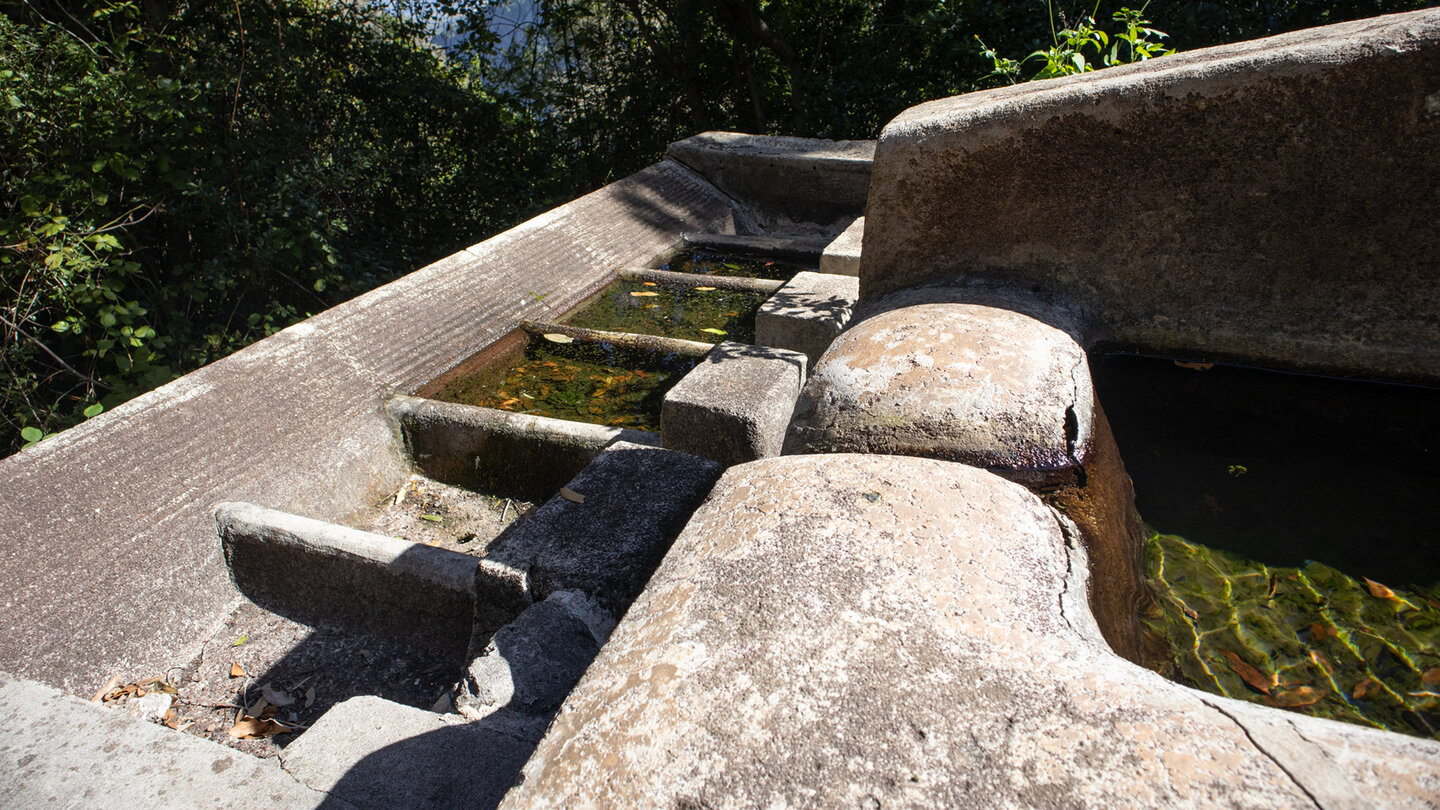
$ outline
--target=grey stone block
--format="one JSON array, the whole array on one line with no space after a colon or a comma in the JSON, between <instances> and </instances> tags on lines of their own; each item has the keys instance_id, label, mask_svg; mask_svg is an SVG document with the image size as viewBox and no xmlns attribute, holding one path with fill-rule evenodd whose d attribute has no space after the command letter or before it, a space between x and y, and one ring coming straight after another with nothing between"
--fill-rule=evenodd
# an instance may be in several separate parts
<instances>
[{"instance_id":1,"label":"grey stone block","mask_svg":"<svg viewBox=\"0 0 1440 810\"><path fill-rule=\"evenodd\" d=\"M724 468L710 460L671 450L619 442L604 450L566 486L585 500L577 503L557 494L497 542L487 555L489 565L502 565L521 576L529 599L537 602L560 590L579 590L591 596L616 618L621 616ZM471 645L472 657L489 643L489 634L479 630ZM483 565L478 576L487 580L493 575Z\"/></svg>"},{"instance_id":2,"label":"grey stone block","mask_svg":"<svg viewBox=\"0 0 1440 810\"><path fill-rule=\"evenodd\" d=\"M718 345L708 356L665 395L661 420L663 446L709 458L728 466L780 454L789 420L804 380L807 357L795 351L726 341Z\"/></svg>"},{"instance_id":3,"label":"grey stone block","mask_svg":"<svg viewBox=\"0 0 1440 810\"><path fill-rule=\"evenodd\" d=\"M494 807L512 785L544 729L543 721L504 713L476 722L465 722L457 715L443 715L370 696L359 696L336 705L279 754L286 770L305 785L362 809Z\"/></svg>"},{"instance_id":4,"label":"grey stone block","mask_svg":"<svg viewBox=\"0 0 1440 810\"><path fill-rule=\"evenodd\" d=\"M613 629L614 619L602 606L577 590L558 591L530 607L509 624L498 630L480 655L470 662L462 692L456 699L457 708L468 717L481 717L503 709L540 717L550 717L573 688Z\"/></svg>"},{"instance_id":5,"label":"grey stone block","mask_svg":"<svg viewBox=\"0 0 1440 810\"><path fill-rule=\"evenodd\" d=\"M819 267L820 273L859 277L860 271L861 257L865 218L860 216L839 236L826 247L822 255Z\"/></svg>"},{"instance_id":6,"label":"grey stone block","mask_svg":"<svg viewBox=\"0 0 1440 810\"><path fill-rule=\"evenodd\" d=\"M859 280L855 277L802 271L762 305L756 315L756 342L762 345L792 350L806 355L812 368L834 339L848 324L858 299Z\"/></svg>"},{"instance_id":7,"label":"grey stone block","mask_svg":"<svg viewBox=\"0 0 1440 810\"><path fill-rule=\"evenodd\" d=\"M501 807L533 810L585 802L602 807L944 807L948 808L1427 807L1440 795L1440 743L1202 694L1120 659L1099 642L1083 601L1088 575L1051 510L1024 488L971 466L874 454L776 457L729 469L565 703Z\"/></svg>"},{"instance_id":8,"label":"grey stone block","mask_svg":"<svg viewBox=\"0 0 1440 810\"><path fill-rule=\"evenodd\" d=\"M223 503L217 506L216 519L230 571L237 588L257 605L301 622L337 622L458 657L464 654L474 612L477 558L461 553L366 532L243 503Z\"/></svg>"},{"instance_id":9,"label":"grey stone block","mask_svg":"<svg viewBox=\"0 0 1440 810\"><path fill-rule=\"evenodd\" d=\"M731 132L705 132L671 144L666 155L696 171L745 207L762 228L772 231L837 234L854 218L864 212L875 145L874 141L837 141L791 137L751 135Z\"/></svg>"}]
</instances>

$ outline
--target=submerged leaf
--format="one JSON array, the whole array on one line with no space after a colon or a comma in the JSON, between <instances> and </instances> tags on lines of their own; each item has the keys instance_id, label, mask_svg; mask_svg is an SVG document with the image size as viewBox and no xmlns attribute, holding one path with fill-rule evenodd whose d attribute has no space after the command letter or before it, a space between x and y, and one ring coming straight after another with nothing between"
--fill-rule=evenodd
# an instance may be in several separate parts
<instances>
[{"instance_id":1,"label":"submerged leaf","mask_svg":"<svg viewBox=\"0 0 1440 810\"><path fill-rule=\"evenodd\" d=\"M649 297L658 296L659 293L651 291L634 291L629 294L633 297Z\"/></svg>"},{"instance_id":2,"label":"submerged leaf","mask_svg":"<svg viewBox=\"0 0 1440 810\"><path fill-rule=\"evenodd\" d=\"M1427 686L1440 686L1440 667L1435 667L1422 674L1421 681L1422 685Z\"/></svg>"},{"instance_id":3,"label":"submerged leaf","mask_svg":"<svg viewBox=\"0 0 1440 810\"><path fill-rule=\"evenodd\" d=\"M1318 703L1324 696L1323 692L1311 686L1301 686L1276 693L1273 697L1275 705L1286 708L1298 708Z\"/></svg>"},{"instance_id":4,"label":"submerged leaf","mask_svg":"<svg viewBox=\"0 0 1440 810\"><path fill-rule=\"evenodd\" d=\"M560 344L566 344L573 343L574 339L568 335L560 333L546 333L541 336L548 341Z\"/></svg>"},{"instance_id":5,"label":"submerged leaf","mask_svg":"<svg viewBox=\"0 0 1440 810\"><path fill-rule=\"evenodd\" d=\"M706 328L699 330L706 333L718 335L724 335L729 334L725 331L717 328Z\"/></svg>"},{"instance_id":6,"label":"submerged leaf","mask_svg":"<svg viewBox=\"0 0 1440 810\"><path fill-rule=\"evenodd\" d=\"M1202 371L1211 369L1215 365L1212 363L1190 362L1177 361L1173 363L1178 367L1193 370Z\"/></svg>"},{"instance_id":7,"label":"submerged leaf","mask_svg":"<svg viewBox=\"0 0 1440 810\"><path fill-rule=\"evenodd\" d=\"M1270 695L1270 683L1257 669L1243 660L1238 654L1226 649L1218 650L1228 661L1232 670L1249 686L1259 692Z\"/></svg>"},{"instance_id":8,"label":"submerged leaf","mask_svg":"<svg viewBox=\"0 0 1440 810\"><path fill-rule=\"evenodd\" d=\"M1372 677L1367 677L1356 685L1352 693L1352 699L1363 699L1382 691L1382 685Z\"/></svg>"},{"instance_id":9,"label":"submerged leaf","mask_svg":"<svg viewBox=\"0 0 1440 810\"><path fill-rule=\"evenodd\" d=\"M1370 593L1377 598L1392 599L1396 598L1394 591L1384 585L1364 577L1364 581Z\"/></svg>"},{"instance_id":10,"label":"submerged leaf","mask_svg":"<svg viewBox=\"0 0 1440 810\"><path fill-rule=\"evenodd\" d=\"M693 288L697 291L712 291L716 290L716 287L710 286L700 286Z\"/></svg>"}]
</instances>

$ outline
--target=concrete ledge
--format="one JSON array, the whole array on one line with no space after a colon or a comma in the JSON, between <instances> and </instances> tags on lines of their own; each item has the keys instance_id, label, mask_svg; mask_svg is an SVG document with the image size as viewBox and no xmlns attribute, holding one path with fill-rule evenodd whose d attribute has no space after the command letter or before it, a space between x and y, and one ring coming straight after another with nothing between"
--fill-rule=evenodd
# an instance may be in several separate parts
<instances>
[{"instance_id":1,"label":"concrete ledge","mask_svg":"<svg viewBox=\"0 0 1440 810\"><path fill-rule=\"evenodd\" d=\"M874 147L874 141L834 141L788 137L750 135L730 132L706 132L669 145L666 155L696 171L741 203L767 231L822 233L833 237L864 211Z\"/></svg>"},{"instance_id":2,"label":"concrete ledge","mask_svg":"<svg viewBox=\"0 0 1440 810\"><path fill-rule=\"evenodd\" d=\"M458 715L441 715L370 696L359 696L336 705L279 755L286 771L303 784L359 809L494 807L511 786L543 730L543 722L505 715L478 722L463 722Z\"/></svg>"},{"instance_id":3,"label":"concrete ledge","mask_svg":"<svg viewBox=\"0 0 1440 810\"><path fill-rule=\"evenodd\" d=\"M805 354L811 368L849 321L858 298L858 278L821 273L801 272L762 305L756 316L756 342L762 345L791 350Z\"/></svg>"},{"instance_id":4,"label":"concrete ledge","mask_svg":"<svg viewBox=\"0 0 1440 810\"><path fill-rule=\"evenodd\" d=\"M804 381L807 358L798 352L726 341L719 344L704 361L689 372L664 398L661 417L663 447L699 455L728 466L780 454L794 405Z\"/></svg>"},{"instance_id":5,"label":"concrete ledge","mask_svg":"<svg viewBox=\"0 0 1440 810\"><path fill-rule=\"evenodd\" d=\"M1440 228L1440 82L1440 10L1431 9L1306 30L1271 38L1178 54L1133 65L962 96L913 107L884 128L877 151L860 279L864 298L939 279L984 278L1069 297L1091 315L1099 339L1119 348L1235 360L1273 367L1440 384Z\"/></svg>"},{"instance_id":6,"label":"concrete ledge","mask_svg":"<svg viewBox=\"0 0 1440 810\"><path fill-rule=\"evenodd\" d=\"M0 713L7 721L0 729L0 805L8 808L99 807L127 810L214 808L270 809L331 807L342 810L356 805L307 786L284 771L277 760L262 760L233 749L73 697L56 689L0 673Z\"/></svg>"},{"instance_id":7,"label":"concrete ledge","mask_svg":"<svg viewBox=\"0 0 1440 810\"><path fill-rule=\"evenodd\" d=\"M642 431L601 426L412 397L395 397L386 402L386 410L399 425L408 451L416 466L430 478L482 491L533 498L548 498L594 459L604 448L616 442L659 446L660 436Z\"/></svg>"},{"instance_id":8,"label":"concrete ledge","mask_svg":"<svg viewBox=\"0 0 1440 810\"><path fill-rule=\"evenodd\" d=\"M230 571L238 590L261 607L302 622L331 622L365 628L375 633L458 656L465 652L474 612L477 559L465 554L365 532L243 503L222 503L216 507L216 519Z\"/></svg>"},{"instance_id":9,"label":"concrete ledge","mask_svg":"<svg viewBox=\"0 0 1440 810\"><path fill-rule=\"evenodd\" d=\"M824 249L820 262L819 273L859 277L860 269L865 218L863 216L858 218Z\"/></svg>"},{"instance_id":10,"label":"concrete ledge","mask_svg":"<svg viewBox=\"0 0 1440 810\"><path fill-rule=\"evenodd\" d=\"M728 469L562 709L502 808L572 807L578 796L596 806L657 807L1236 807L1301 808L1354 806L1347 799L1389 807L1428 807L1440 792L1440 744L1202 695L1116 657L1101 643L1084 606L1085 565L1076 561L1054 514L1023 488L971 467L922 459L839 455L771 458Z\"/></svg>"},{"instance_id":11,"label":"concrete ledge","mask_svg":"<svg viewBox=\"0 0 1440 810\"><path fill-rule=\"evenodd\" d=\"M830 240L823 237L779 237L698 233L686 233L683 238L687 247L726 253L738 253L759 257L803 263L818 261Z\"/></svg>"}]
</instances>

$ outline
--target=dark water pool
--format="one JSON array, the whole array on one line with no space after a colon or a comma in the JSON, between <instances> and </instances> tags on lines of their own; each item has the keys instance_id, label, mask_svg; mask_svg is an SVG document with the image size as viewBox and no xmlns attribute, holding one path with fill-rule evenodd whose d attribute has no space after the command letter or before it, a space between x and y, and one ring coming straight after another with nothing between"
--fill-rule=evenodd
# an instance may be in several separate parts
<instances>
[{"instance_id":1,"label":"dark water pool","mask_svg":"<svg viewBox=\"0 0 1440 810\"><path fill-rule=\"evenodd\" d=\"M564 319L568 325L610 331L631 332L715 343L724 340L753 342L756 312L769 295L764 294L700 288L670 288L647 282L614 282L573 315Z\"/></svg>"},{"instance_id":2,"label":"dark water pool","mask_svg":"<svg viewBox=\"0 0 1440 810\"><path fill-rule=\"evenodd\" d=\"M1158 359L1112 356L1091 359L1097 390L1136 488L1138 511L1156 531L1147 556L1158 605L1148 622L1166 638L1156 664L1167 675L1205 690L1429 737L1440 729L1440 458L1440 390L1297 376L1224 366L1193 368Z\"/></svg>"}]
</instances>

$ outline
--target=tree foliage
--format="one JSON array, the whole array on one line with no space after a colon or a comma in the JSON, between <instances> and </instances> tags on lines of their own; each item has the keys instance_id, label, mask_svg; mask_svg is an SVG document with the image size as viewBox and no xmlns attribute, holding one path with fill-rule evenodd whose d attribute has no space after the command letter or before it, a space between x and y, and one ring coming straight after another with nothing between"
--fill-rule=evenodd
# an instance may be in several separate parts
<instances>
[{"instance_id":1,"label":"tree foliage","mask_svg":"<svg viewBox=\"0 0 1440 810\"><path fill-rule=\"evenodd\" d=\"M0 453L81 420L274 331L657 159L670 141L710 128L840 138L873 138L885 122L909 105L993 84L997 54L1045 53L1065 42L1101 65L1127 32L1158 48L1153 33L1125 22L1101 43L1092 19L1108 20L1121 4L1076 0L217 0L0 0ZM1154 0L1145 10L1181 49L1430 4L1420 0ZM455 29L448 52L427 43L438 27Z\"/></svg>"}]
</instances>

